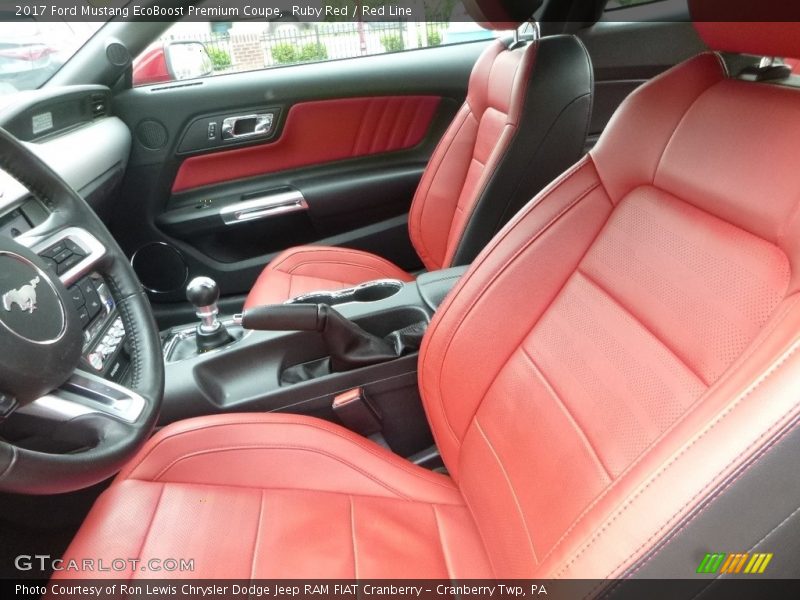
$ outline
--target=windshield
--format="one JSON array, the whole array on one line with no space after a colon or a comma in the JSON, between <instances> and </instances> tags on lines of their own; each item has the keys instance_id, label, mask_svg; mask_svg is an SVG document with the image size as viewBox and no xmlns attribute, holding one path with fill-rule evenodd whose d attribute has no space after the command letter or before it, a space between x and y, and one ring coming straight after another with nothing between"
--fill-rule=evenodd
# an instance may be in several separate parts
<instances>
[{"instance_id":1,"label":"windshield","mask_svg":"<svg viewBox=\"0 0 800 600\"><path fill-rule=\"evenodd\" d=\"M36 89L42 85L68 60L79 50L82 46L103 24L102 22L16 22L0 22L0 96L12 94L20 91Z\"/></svg>"}]
</instances>

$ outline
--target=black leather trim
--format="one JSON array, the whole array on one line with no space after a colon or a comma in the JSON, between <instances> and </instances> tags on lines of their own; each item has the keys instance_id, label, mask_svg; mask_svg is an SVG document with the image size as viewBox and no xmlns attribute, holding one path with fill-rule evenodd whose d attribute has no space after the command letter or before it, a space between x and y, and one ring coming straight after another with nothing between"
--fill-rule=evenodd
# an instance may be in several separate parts
<instances>
[{"instance_id":1,"label":"black leather trim","mask_svg":"<svg viewBox=\"0 0 800 600\"><path fill-rule=\"evenodd\" d=\"M439 307L446 297L455 286L467 270L468 266L461 266L434 271L420 274L416 280L416 284L419 291L420 295L429 308L434 311Z\"/></svg>"},{"instance_id":2,"label":"black leather trim","mask_svg":"<svg viewBox=\"0 0 800 600\"><path fill-rule=\"evenodd\" d=\"M582 42L574 36L560 35L539 40L534 63L526 91L521 120L516 133L502 159L479 196L463 231L450 267L469 264L507 221L541 190L581 157L586 139L591 114L594 82L591 60Z\"/></svg>"},{"instance_id":3,"label":"black leather trim","mask_svg":"<svg viewBox=\"0 0 800 600\"><path fill-rule=\"evenodd\" d=\"M800 455L800 422L796 422L773 441L767 444L756 457L744 465L677 526L654 548L628 570L624 577L640 579L663 578L682 578L687 585L696 579L695 594L714 594L715 584L721 578L748 577L744 575L700 575L695 571L706 553L723 552L727 553L762 552L774 555L767 569L759 578L797 578L800 574L800 562L797 557L800 550L800 479L797 475L797 466ZM611 591L624 590L626 586L618 584Z\"/></svg>"}]
</instances>

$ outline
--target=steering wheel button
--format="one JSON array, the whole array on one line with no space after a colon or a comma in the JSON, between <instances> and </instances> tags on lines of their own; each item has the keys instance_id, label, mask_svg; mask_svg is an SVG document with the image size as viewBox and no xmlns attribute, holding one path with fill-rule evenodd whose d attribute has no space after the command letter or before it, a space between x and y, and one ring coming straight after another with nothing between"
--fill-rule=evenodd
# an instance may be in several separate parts
<instances>
[{"instance_id":1,"label":"steering wheel button","mask_svg":"<svg viewBox=\"0 0 800 600\"><path fill-rule=\"evenodd\" d=\"M60 242L48 248L40 253L41 256L49 258L54 258L58 255L64 252L67 248L65 242Z\"/></svg>"},{"instance_id":2,"label":"steering wheel button","mask_svg":"<svg viewBox=\"0 0 800 600\"><path fill-rule=\"evenodd\" d=\"M88 277L81 280L78 284L85 296L87 297L90 295L97 295L96 289L93 282L92 282L91 278Z\"/></svg>"},{"instance_id":3,"label":"steering wheel button","mask_svg":"<svg viewBox=\"0 0 800 600\"><path fill-rule=\"evenodd\" d=\"M67 249L71 251L72 253L81 257L85 257L87 252L76 243L70 239L67 239L64 243Z\"/></svg>"},{"instance_id":4,"label":"steering wheel button","mask_svg":"<svg viewBox=\"0 0 800 600\"><path fill-rule=\"evenodd\" d=\"M78 314L81 324L81 326L85 328L89 323L91 319L87 310L84 306L78 309Z\"/></svg>"},{"instance_id":5,"label":"steering wheel button","mask_svg":"<svg viewBox=\"0 0 800 600\"><path fill-rule=\"evenodd\" d=\"M85 305L85 300L82 291L77 287L74 286L68 289L71 299L77 309Z\"/></svg>"},{"instance_id":6,"label":"steering wheel button","mask_svg":"<svg viewBox=\"0 0 800 600\"><path fill-rule=\"evenodd\" d=\"M53 259L45 257L43 257L43 260L47 267L48 268L54 272L57 272L58 263L56 263Z\"/></svg>"},{"instance_id":7,"label":"steering wheel button","mask_svg":"<svg viewBox=\"0 0 800 600\"><path fill-rule=\"evenodd\" d=\"M87 297L86 300L86 308L88 311L90 318L93 318L102 311L102 305L99 299L95 293L95 298Z\"/></svg>"},{"instance_id":8,"label":"steering wheel button","mask_svg":"<svg viewBox=\"0 0 800 600\"><path fill-rule=\"evenodd\" d=\"M58 263L57 269L57 273L60 275L64 273L77 264L81 261L83 257L76 255L70 253L70 255L67 259L60 263Z\"/></svg>"},{"instance_id":9,"label":"steering wheel button","mask_svg":"<svg viewBox=\"0 0 800 600\"><path fill-rule=\"evenodd\" d=\"M100 353L96 352L92 352L87 358L90 365L97 371L101 371L104 365L104 361L103 357Z\"/></svg>"},{"instance_id":10,"label":"steering wheel button","mask_svg":"<svg viewBox=\"0 0 800 600\"><path fill-rule=\"evenodd\" d=\"M65 248L59 253L51 257L58 263L62 263L74 254L68 249Z\"/></svg>"}]
</instances>

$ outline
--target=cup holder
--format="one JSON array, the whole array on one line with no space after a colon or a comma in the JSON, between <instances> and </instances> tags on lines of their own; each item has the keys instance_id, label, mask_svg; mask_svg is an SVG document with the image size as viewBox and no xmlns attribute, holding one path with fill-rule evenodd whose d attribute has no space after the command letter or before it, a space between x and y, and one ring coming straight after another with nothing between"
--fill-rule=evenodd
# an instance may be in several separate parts
<instances>
[{"instance_id":1,"label":"cup holder","mask_svg":"<svg viewBox=\"0 0 800 600\"><path fill-rule=\"evenodd\" d=\"M326 291L314 292L288 300L286 304L326 304L330 306L351 302L374 302L388 298L399 292L405 284L401 281L392 279L384 279L364 283L357 286L336 291Z\"/></svg>"},{"instance_id":2,"label":"cup holder","mask_svg":"<svg viewBox=\"0 0 800 600\"><path fill-rule=\"evenodd\" d=\"M371 302L386 299L398 293L403 286L403 283L397 280L377 280L379 281L370 282L357 287L353 288L352 300L358 302Z\"/></svg>"}]
</instances>

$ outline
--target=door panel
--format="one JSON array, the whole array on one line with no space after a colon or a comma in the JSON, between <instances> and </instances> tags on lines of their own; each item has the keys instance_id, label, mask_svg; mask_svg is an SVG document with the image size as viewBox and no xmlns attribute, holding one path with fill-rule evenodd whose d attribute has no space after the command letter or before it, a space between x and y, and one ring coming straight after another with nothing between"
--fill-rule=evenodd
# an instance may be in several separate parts
<instances>
[{"instance_id":1,"label":"door panel","mask_svg":"<svg viewBox=\"0 0 800 600\"><path fill-rule=\"evenodd\" d=\"M189 158L181 164L172 189L174 193L206 185L311 165L412 148L421 142L428 130L441 99L435 96L380 96L369 98L350 98L296 103L289 109L282 131L278 132L274 141L256 146L213 153ZM205 128L216 126L216 121L209 121ZM271 116L277 109L263 113ZM206 119L200 119L200 125L205 124Z\"/></svg>"},{"instance_id":2,"label":"door panel","mask_svg":"<svg viewBox=\"0 0 800 600\"><path fill-rule=\"evenodd\" d=\"M420 266L408 239L406 215L418 181L431 153L465 96L469 73L486 42L480 42L383 55L263 70L122 91L115 97L115 111L134 131L134 142L120 202L111 227L130 256L147 247L133 263L142 274L160 273L150 295L155 302L181 301L186 278L203 273L217 279L225 295L245 294L263 266L281 249L302 243L329 243L373 251L409 270ZM273 114L270 130L262 135L222 140L221 127L226 117ZM255 201L253 216L226 223L225 211ZM175 265L173 278L164 265Z\"/></svg>"}]
</instances>

